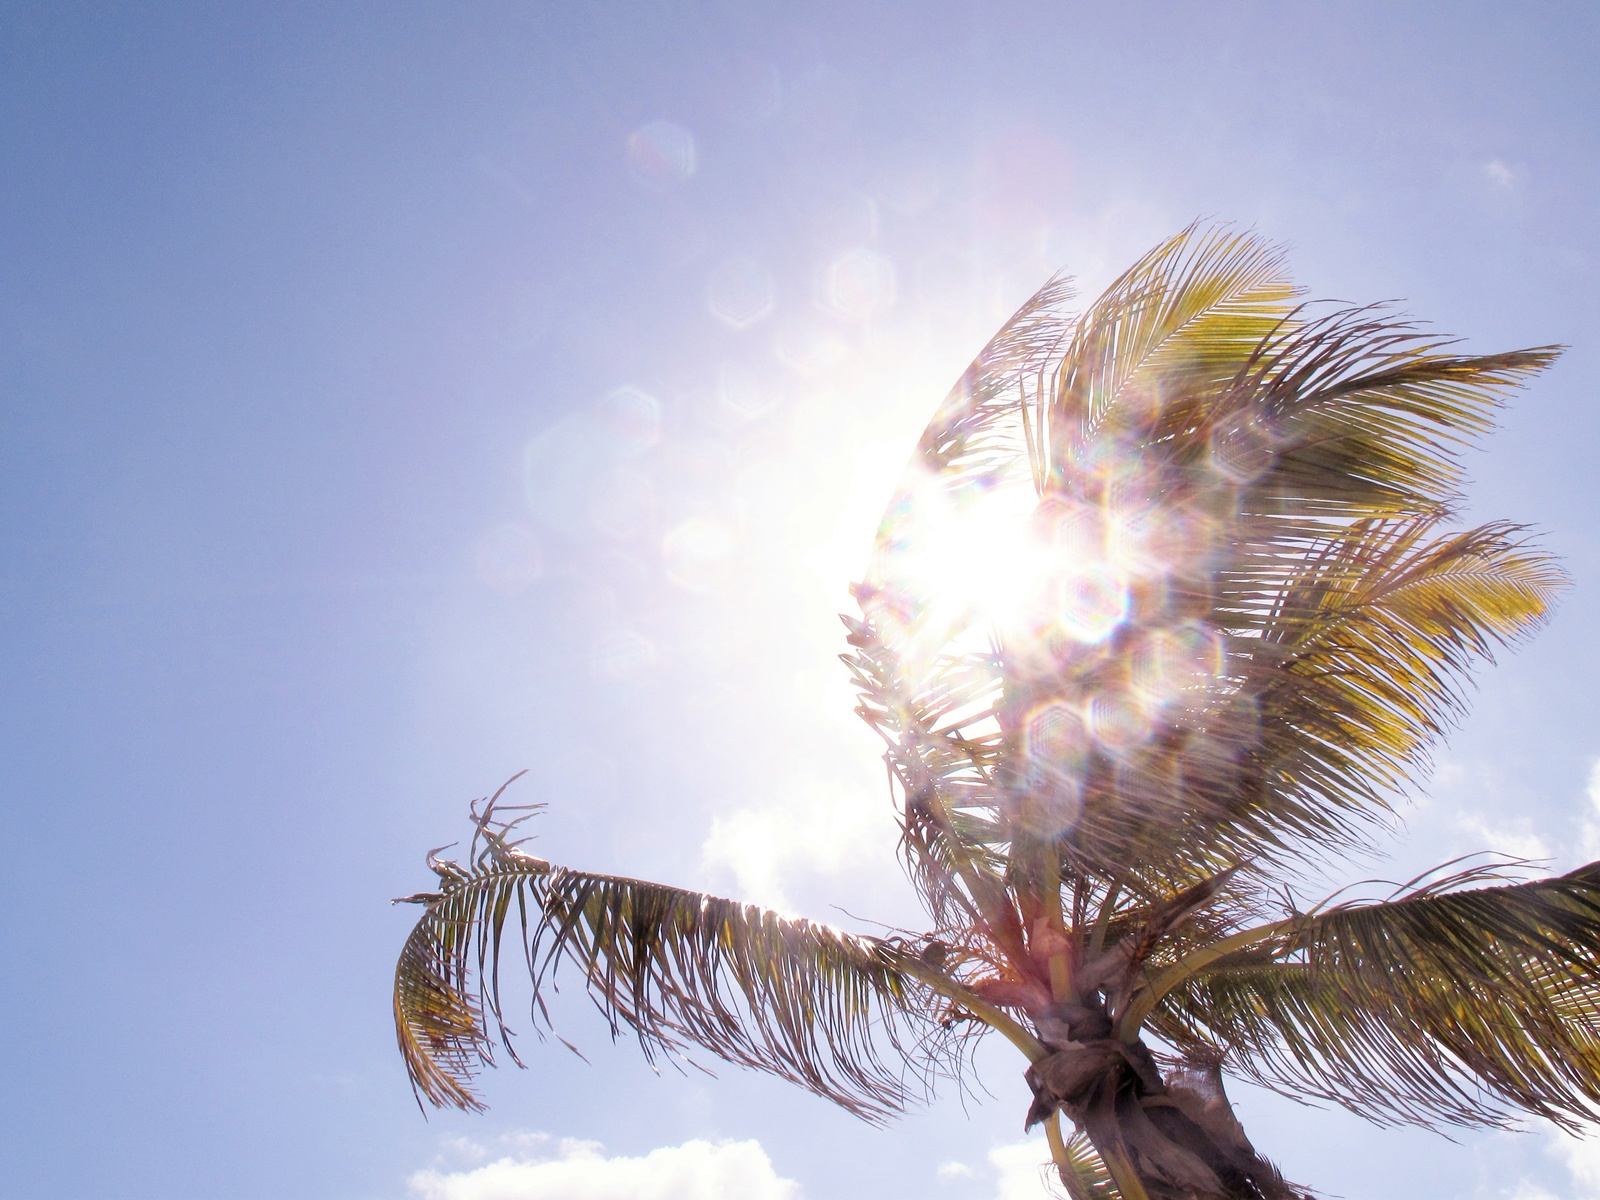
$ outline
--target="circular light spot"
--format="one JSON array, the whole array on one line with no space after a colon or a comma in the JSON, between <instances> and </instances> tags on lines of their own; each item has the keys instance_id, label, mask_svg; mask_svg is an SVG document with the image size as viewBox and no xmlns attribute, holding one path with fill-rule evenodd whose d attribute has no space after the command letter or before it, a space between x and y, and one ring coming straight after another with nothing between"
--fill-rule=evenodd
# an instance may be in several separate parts
<instances>
[{"instance_id":1,"label":"circular light spot","mask_svg":"<svg viewBox=\"0 0 1600 1200\"><path fill-rule=\"evenodd\" d=\"M836 258L827 268L824 276L823 297L825 306L842 316L862 320L878 316L892 306L896 297L896 278L893 264L885 255L863 248L850 251Z\"/></svg>"},{"instance_id":2,"label":"circular light spot","mask_svg":"<svg viewBox=\"0 0 1600 1200\"><path fill-rule=\"evenodd\" d=\"M759 261L745 256L725 261L712 272L707 284L707 304L712 315L732 329L743 330L757 323L772 313L775 306L775 285L770 271Z\"/></svg>"},{"instance_id":3,"label":"circular light spot","mask_svg":"<svg viewBox=\"0 0 1600 1200\"><path fill-rule=\"evenodd\" d=\"M1059 580L1056 589L1055 622L1060 631L1076 641L1090 643L1103 641L1126 619L1129 602L1128 591L1121 577L1106 565L1089 564L1071 571Z\"/></svg>"},{"instance_id":4,"label":"circular light spot","mask_svg":"<svg viewBox=\"0 0 1600 1200\"><path fill-rule=\"evenodd\" d=\"M1219 426L1211 435L1211 457L1214 468L1225 477L1241 484L1252 482L1270 469L1275 460L1275 439L1269 429L1254 417L1240 417Z\"/></svg>"},{"instance_id":5,"label":"circular light spot","mask_svg":"<svg viewBox=\"0 0 1600 1200\"><path fill-rule=\"evenodd\" d=\"M784 328L778 337L777 356L789 368L802 375L816 375L841 362L849 354L849 347L837 334L816 324L800 323Z\"/></svg>"},{"instance_id":6,"label":"circular light spot","mask_svg":"<svg viewBox=\"0 0 1600 1200\"><path fill-rule=\"evenodd\" d=\"M601 639L595 646L592 657L593 670L601 677L630 682L638 682L653 668L656 662L656 648L652 642L633 631L620 631Z\"/></svg>"},{"instance_id":7,"label":"circular light spot","mask_svg":"<svg viewBox=\"0 0 1600 1200\"><path fill-rule=\"evenodd\" d=\"M617 451L590 407L559 422L528 442L524 452L524 489L528 510L542 525L575 536L587 531L588 503L594 483L614 464Z\"/></svg>"},{"instance_id":8,"label":"circular light spot","mask_svg":"<svg viewBox=\"0 0 1600 1200\"><path fill-rule=\"evenodd\" d=\"M1089 743L1086 726L1080 711L1066 702L1054 701L1040 706L1029 715L1024 728L1025 769L1019 815L1026 828L1040 836L1052 837L1069 830L1076 822L1082 810L1082 774Z\"/></svg>"},{"instance_id":9,"label":"circular light spot","mask_svg":"<svg viewBox=\"0 0 1600 1200\"><path fill-rule=\"evenodd\" d=\"M1146 707L1156 707L1183 700L1185 696L1202 699L1223 669L1224 650L1221 636L1197 623L1188 623L1175 628L1155 630L1144 637L1129 655L1129 678L1135 692Z\"/></svg>"},{"instance_id":10,"label":"circular light spot","mask_svg":"<svg viewBox=\"0 0 1600 1200\"><path fill-rule=\"evenodd\" d=\"M666 120L654 120L629 135L626 144L629 166L636 179L651 186L664 187L679 183L693 175L696 168L696 148L693 136L681 126Z\"/></svg>"},{"instance_id":11,"label":"circular light spot","mask_svg":"<svg viewBox=\"0 0 1600 1200\"><path fill-rule=\"evenodd\" d=\"M1073 770L1080 766L1087 746L1087 730L1082 716L1077 708L1061 701L1052 701L1037 708L1029 716L1025 727L1024 744L1025 755L1030 765L1038 764L1052 771Z\"/></svg>"},{"instance_id":12,"label":"circular light spot","mask_svg":"<svg viewBox=\"0 0 1600 1200\"><path fill-rule=\"evenodd\" d=\"M1088 727L1096 742L1112 753L1119 753L1132 748L1145 740L1151 732L1150 723L1141 706L1128 696L1115 693L1102 693L1091 700L1088 706Z\"/></svg>"},{"instance_id":13,"label":"circular light spot","mask_svg":"<svg viewBox=\"0 0 1600 1200\"><path fill-rule=\"evenodd\" d=\"M776 395L758 377L730 366L724 366L719 372L717 393L720 407L729 414L743 421L756 419L771 411L778 401Z\"/></svg>"},{"instance_id":14,"label":"circular light spot","mask_svg":"<svg viewBox=\"0 0 1600 1200\"><path fill-rule=\"evenodd\" d=\"M637 387L624 386L613 390L599 401L596 411L602 425L615 441L616 448L625 454L636 454L656 444L661 437L661 404L655 397Z\"/></svg>"},{"instance_id":15,"label":"circular light spot","mask_svg":"<svg viewBox=\"0 0 1600 1200\"><path fill-rule=\"evenodd\" d=\"M711 589L724 578L734 546L733 534L723 523L704 517L693 517L674 527L663 540L663 555L668 578L677 585L691 591L703 592Z\"/></svg>"}]
</instances>

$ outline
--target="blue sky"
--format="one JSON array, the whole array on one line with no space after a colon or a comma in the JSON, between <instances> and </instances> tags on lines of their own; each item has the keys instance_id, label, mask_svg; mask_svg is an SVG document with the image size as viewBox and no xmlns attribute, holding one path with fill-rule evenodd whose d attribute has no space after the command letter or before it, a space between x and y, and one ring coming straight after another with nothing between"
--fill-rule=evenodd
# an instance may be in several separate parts
<instances>
[{"instance_id":1,"label":"blue sky","mask_svg":"<svg viewBox=\"0 0 1600 1200\"><path fill-rule=\"evenodd\" d=\"M0 1068L0 1195L22 1198L572 1196L703 1195L1003 1198L1033 1194L1018 1062L986 1057L980 1089L875 1131L784 1085L728 1069L717 1080L652 1073L575 1001L557 1014L592 1066L552 1043L488 1082L488 1116L418 1115L392 1043L387 982L412 912L386 902L429 883L421 852L460 834L466 801L527 766L524 795L549 801L539 851L559 860L761 899L829 919L911 920L870 733L851 719L835 624L896 474L933 405L1004 315L1060 267L1090 295L1145 248L1199 216L1233 220L1289 245L1298 277L1320 296L1393 299L1484 351L1561 341L1572 347L1472 462L1474 514L1536 523L1572 570L1576 586L1540 639L1489 673L1399 851L1404 864L1494 845L1572 865L1600 854L1595 618L1600 616L1597 490L1597 18L1587 5L1028 4L806 5L727 0L699 5L0 5L0 831L9 865ZM1239 1092L1243 1121L1288 1174L1334 1195L1600 1197L1597 1153L1542 1132L1438 1140Z\"/></svg>"}]
</instances>

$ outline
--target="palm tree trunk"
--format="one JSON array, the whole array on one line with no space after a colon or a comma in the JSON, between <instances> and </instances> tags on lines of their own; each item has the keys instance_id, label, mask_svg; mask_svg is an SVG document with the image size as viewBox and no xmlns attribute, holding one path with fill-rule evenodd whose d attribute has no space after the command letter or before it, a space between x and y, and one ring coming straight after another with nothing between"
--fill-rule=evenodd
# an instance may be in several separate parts
<instances>
[{"instance_id":1,"label":"palm tree trunk","mask_svg":"<svg viewBox=\"0 0 1600 1200\"><path fill-rule=\"evenodd\" d=\"M1305 1192L1284 1180L1275 1167L1255 1151L1231 1110L1216 1068L1178 1072L1164 1080L1145 1046L1106 1039L1058 1049L1029 1068L1026 1077L1036 1096L1029 1123L1065 1112L1088 1136L1123 1200L1310 1200ZM1070 1194L1082 1191L1081 1184L1067 1178L1069 1171L1058 1128L1051 1140L1052 1152Z\"/></svg>"}]
</instances>

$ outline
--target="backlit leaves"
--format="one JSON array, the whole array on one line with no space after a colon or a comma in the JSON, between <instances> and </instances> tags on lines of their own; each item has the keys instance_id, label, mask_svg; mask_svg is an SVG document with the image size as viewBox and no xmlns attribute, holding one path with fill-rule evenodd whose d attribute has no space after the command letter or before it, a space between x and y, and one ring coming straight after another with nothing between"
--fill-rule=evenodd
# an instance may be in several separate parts
<instances>
[{"instance_id":1,"label":"backlit leaves","mask_svg":"<svg viewBox=\"0 0 1600 1200\"><path fill-rule=\"evenodd\" d=\"M614 1034L629 1028L650 1058L700 1046L725 1060L775 1073L873 1120L900 1108L924 1083L905 1066L919 1055L901 1036L922 1034L929 1015L927 993L897 968L894 948L737 902L626 878L580 873L512 853L487 854L466 877L449 885L417 924L396 972L396 1016L402 1050L415 1086L433 1104L478 1107L469 1084L477 1068L491 1063L494 1036L514 1055L504 1014L500 970L511 940L532 986L533 1017L547 1026L546 995L562 971L580 976ZM896 1051L887 1064L879 1057L880 1045Z\"/></svg>"}]
</instances>

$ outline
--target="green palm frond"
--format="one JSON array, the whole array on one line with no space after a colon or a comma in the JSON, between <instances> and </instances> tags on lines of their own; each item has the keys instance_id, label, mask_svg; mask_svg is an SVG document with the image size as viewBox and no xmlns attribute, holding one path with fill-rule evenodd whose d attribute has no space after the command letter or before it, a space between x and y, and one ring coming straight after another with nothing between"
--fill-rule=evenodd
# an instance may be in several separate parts
<instances>
[{"instance_id":1,"label":"green palm frond","mask_svg":"<svg viewBox=\"0 0 1600 1200\"><path fill-rule=\"evenodd\" d=\"M1076 325L1057 372L1056 386L1045 407L1051 486L1059 489L1074 466L1097 465L1093 448L1111 449L1120 434L1143 427L1152 415L1168 407L1170 395L1182 391L1185 403L1231 382L1261 344L1290 319L1298 291L1289 279L1282 252L1249 236L1222 229L1202 229L1197 224L1157 247L1116 280Z\"/></svg>"},{"instance_id":2,"label":"green palm frond","mask_svg":"<svg viewBox=\"0 0 1600 1200\"><path fill-rule=\"evenodd\" d=\"M1272 612L1252 630L1241 622L1220 641L1225 665L1207 694L1176 712L1159 735L1122 753L1104 790L1093 770L1076 841L1109 856L1116 847L1139 846L1147 857L1190 856L1207 849L1228 860L1269 859L1308 843L1327 849L1362 836L1364 820L1388 807L1389 797L1425 776L1430 750L1460 715L1471 665L1537 629L1565 584L1565 575L1514 526L1500 523L1461 533L1436 534L1436 521L1418 518L1353 524L1297 564L1297 573L1274 595Z\"/></svg>"},{"instance_id":3,"label":"green palm frond","mask_svg":"<svg viewBox=\"0 0 1600 1200\"><path fill-rule=\"evenodd\" d=\"M931 994L899 968L893 947L752 906L634 879L582 873L498 848L432 899L409 939L396 972L395 1007L398 1036L413 1084L433 1104L477 1108L470 1084L476 1069L491 1063L494 1035L515 1058L504 1015L500 974L508 940L530 979L534 1020L548 1027L544 996L564 967L580 974L615 1036L624 1026L634 1031L648 1057L698 1046L728 1061L777 1074L872 1120L898 1110L928 1081L907 1072L936 1069L934 1047L905 1040L934 1028Z\"/></svg>"},{"instance_id":4,"label":"green palm frond","mask_svg":"<svg viewBox=\"0 0 1600 1200\"><path fill-rule=\"evenodd\" d=\"M1474 661L1491 659L1495 648L1522 640L1542 623L1566 582L1564 572L1516 526L1498 522L1465 532L1436 535L1437 523L1426 518L1406 521L1359 523L1306 562L1299 579L1282 591L1274 618L1258 640L1264 651L1259 665L1262 760L1268 765L1273 809L1311 830L1340 810L1373 809L1384 803L1384 794L1421 781L1431 748L1464 711L1463 689Z\"/></svg>"},{"instance_id":5,"label":"green palm frond","mask_svg":"<svg viewBox=\"0 0 1600 1200\"><path fill-rule=\"evenodd\" d=\"M1325 849L1361 841L1370 819L1427 771L1429 749L1459 712L1467 667L1536 626L1563 583L1559 570L1507 525L1449 534L1440 525L1458 499L1461 451L1485 431L1506 392L1553 359L1554 347L1473 358L1378 307L1310 314L1285 274L1281 254L1248 234L1191 228L1146 256L1061 334L1033 343L1008 394L1029 397L1040 504L1031 521L1059 546L1068 583L1087 570L1093 587L1121 595L1110 635L990 629L987 654L971 644L976 612L951 610L917 566L939 536L967 536L949 510L908 484L887 517L861 599L852 665L864 696L862 714L883 734L907 797L945 780L992 853L1005 853L1011 836L1059 835L1075 867L1105 878L1132 865L1253 857L1262 869L1314 844ZM924 436L908 479L938 471L963 407L949 403ZM1017 326L1043 325L1055 284L1020 312ZM966 378L993 379L1000 356L976 362ZM909 839L950 858L935 830ZM1038 354L1059 354L1041 391ZM1095 713L1109 713L1112 744L1097 736ZM990 433L1001 426L997 408L980 422ZM984 546L955 547L981 564ZM951 663L967 666L953 688ZM943 861L922 874L941 879Z\"/></svg>"},{"instance_id":6,"label":"green palm frond","mask_svg":"<svg viewBox=\"0 0 1600 1200\"><path fill-rule=\"evenodd\" d=\"M1151 1013L1151 1028L1173 1043L1227 1048L1231 1070L1290 1094L1331 1099L1375 1120L1410 1123L1499 1124L1515 1111L1536 1113L1571 1128L1600 1114L1600 863L1565 875L1533 882L1439 893L1436 885L1388 903L1350 905L1283 921L1270 936L1203 966L1168 992Z\"/></svg>"}]
</instances>

